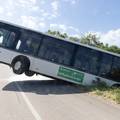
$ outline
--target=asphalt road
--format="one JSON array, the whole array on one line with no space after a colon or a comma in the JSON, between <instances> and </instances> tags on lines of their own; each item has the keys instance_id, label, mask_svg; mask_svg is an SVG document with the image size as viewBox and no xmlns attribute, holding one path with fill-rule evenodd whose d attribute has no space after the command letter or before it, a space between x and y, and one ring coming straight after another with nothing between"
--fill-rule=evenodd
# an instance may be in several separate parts
<instances>
[{"instance_id":1,"label":"asphalt road","mask_svg":"<svg viewBox=\"0 0 120 120\"><path fill-rule=\"evenodd\" d=\"M120 106L119 106L98 98L94 96L89 95L88 92L83 89L83 88L69 83L56 80L52 80L48 78L40 76L30 78L23 75L21 76L15 76L8 67L4 66L5 65L0 65L0 120L120 120Z\"/></svg>"}]
</instances>

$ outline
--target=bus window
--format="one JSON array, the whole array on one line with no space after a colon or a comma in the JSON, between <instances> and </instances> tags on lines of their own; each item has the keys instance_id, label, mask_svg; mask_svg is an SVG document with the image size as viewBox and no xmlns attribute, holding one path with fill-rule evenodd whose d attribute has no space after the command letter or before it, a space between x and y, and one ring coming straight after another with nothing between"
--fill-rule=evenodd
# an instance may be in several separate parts
<instances>
[{"instance_id":1,"label":"bus window","mask_svg":"<svg viewBox=\"0 0 120 120\"><path fill-rule=\"evenodd\" d=\"M38 54L38 57L54 62L59 64L68 65L69 67L71 60L74 48L74 45L70 43L68 43L62 40L59 40L55 38L49 37L45 37L43 40L43 41Z\"/></svg>"},{"instance_id":2,"label":"bus window","mask_svg":"<svg viewBox=\"0 0 120 120\"><path fill-rule=\"evenodd\" d=\"M99 74L101 77L110 78L111 71L112 61L113 56L105 53L102 53L101 62L100 60L100 65Z\"/></svg>"},{"instance_id":3,"label":"bus window","mask_svg":"<svg viewBox=\"0 0 120 120\"><path fill-rule=\"evenodd\" d=\"M15 32L10 32L8 41L6 43L6 47L12 49L14 49L15 42L16 36Z\"/></svg>"},{"instance_id":4,"label":"bus window","mask_svg":"<svg viewBox=\"0 0 120 120\"><path fill-rule=\"evenodd\" d=\"M0 31L0 45L2 45L3 41L3 33L4 32Z\"/></svg>"},{"instance_id":5,"label":"bus window","mask_svg":"<svg viewBox=\"0 0 120 120\"><path fill-rule=\"evenodd\" d=\"M76 69L81 70L85 72L91 73L94 74L98 74L99 63L99 59L100 53L97 51L87 48L81 46L81 48L80 46L76 54L75 58L74 65L73 65Z\"/></svg>"},{"instance_id":6,"label":"bus window","mask_svg":"<svg viewBox=\"0 0 120 120\"><path fill-rule=\"evenodd\" d=\"M7 45L9 36L11 32L5 29L1 28L0 29L0 45L4 47Z\"/></svg>"},{"instance_id":7,"label":"bus window","mask_svg":"<svg viewBox=\"0 0 120 120\"><path fill-rule=\"evenodd\" d=\"M95 50L92 50L92 48L89 52L89 56L88 54L89 58L89 62L90 66L89 72L93 74L97 75L99 70L100 58L101 53Z\"/></svg>"},{"instance_id":8,"label":"bus window","mask_svg":"<svg viewBox=\"0 0 120 120\"><path fill-rule=\"evenodd\" d=\"M111 76L112 79L118 82L120 82L120 58L118 57L114 57L112 65Z\"/></svg>"},{"instance_id":9,"label":"bus window","mask_svg":"<svg viewBox=\"0 0 120 120\"><path fill-rule=\"evenodd\" d=\"M16 50L18 50L20 52L29 54L34 55L37 53L39 47L40 41L42 38L42 37L40 34L39 36L33 35L32 36L28 34L23 34L20 38L16 46Z\"/></svg>"}]
</instances>

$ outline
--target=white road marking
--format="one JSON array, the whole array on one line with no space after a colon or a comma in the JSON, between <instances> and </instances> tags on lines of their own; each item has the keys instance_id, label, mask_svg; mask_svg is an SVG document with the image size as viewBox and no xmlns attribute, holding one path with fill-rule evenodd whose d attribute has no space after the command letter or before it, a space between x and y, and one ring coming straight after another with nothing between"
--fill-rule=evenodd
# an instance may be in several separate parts
<instances>
[{"instance_id":1,"label":"white road marking","mask_svg":"<svg viewBox=\"0 0 120 120\"><path fill-rule=\"evenodd\" d=\"M17 82L18 81L22 81L20 82L28 80L30 80L28 79L33 80L39 80L39 79L43 80L47 80L51 79L43 76L35 76L31 77L31 78L26 76L23 74L24 75L19 75L11 74L11 76L9 76L6 80L10 82L15 82L15 83L23 98L28 107L35 119L36 120L42 120L42 118L41 117L33 106L28 98L25 94L20 86Z\"/></svg>"},{"instance_id":2,"label":"white road marking","mask_svg":"<svg viewBox=\"0 0 120 120\"><path fill-rule=\"evenodd\" d=\"M15 82L15 83L21 94L28 107L32 114L35 118L35 120L42 120L41 116L40 116L31 103L25 94L20 86Z\"/></svg>"}]
</instances>

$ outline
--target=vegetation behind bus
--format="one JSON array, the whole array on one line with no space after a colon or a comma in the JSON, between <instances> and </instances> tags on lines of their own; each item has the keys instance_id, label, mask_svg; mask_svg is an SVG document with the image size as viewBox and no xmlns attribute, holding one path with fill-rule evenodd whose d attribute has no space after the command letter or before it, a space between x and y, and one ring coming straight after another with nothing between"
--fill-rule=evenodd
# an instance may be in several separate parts
<instances>
[{"instance_id":1,"label":"vegetation behind bus","mask_svg":"<svg viewBox=\"0 0 120 120\"><path fill-rule=\"evenodd\" d=\"M105 83L102 83L98 84L94 86L91 86L87 89L92 92L90 92L90 93L100 96L105 97L103 98L108 99L114 101L116 103L120 104L120 87L108 87Z\"/></svg>"}]
</instances>

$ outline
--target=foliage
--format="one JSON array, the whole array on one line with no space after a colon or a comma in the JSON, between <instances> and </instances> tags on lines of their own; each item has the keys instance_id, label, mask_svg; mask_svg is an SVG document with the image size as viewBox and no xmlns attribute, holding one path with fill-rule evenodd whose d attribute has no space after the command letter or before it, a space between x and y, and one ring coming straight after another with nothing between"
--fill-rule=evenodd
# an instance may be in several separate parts
<instances>
[{"instance_id":1,"label":"foliage","mask_svg":"<svg viewBox=\"0 0 120 120\"><path fill-rule=\"evenodd\" d=\"M58 36L56 37L65 38L63 39L68 38L68 35L65 33L61 33L58 31L54 31L48 30L48 32L47 33L51 35Z\"/></svg>"},{"instance_id":2,"label":"foliage","mask_svg":"<svg viewBox=\"0 0 120 120\"><path fill-rule=\"evenodd\" d=\"M71 41L80 42L80 38L76 37L74 37L70 36L69 38Z\"/></svg>"},{"instance_id":3,"label":"foliage","mask_svg":"<svg viewBox=\"0 0 120 120\"><path fill-rule=\"evenodd\" d=\"M99 42L99 37L98 37L94 34L89 33L89 34L86 35L81 37L81 38L80 42L84 44L88 44L87 45L98 47L97 46L101 45L100 40Z\"/></svg>"},{"instance_id":4,"label":"foliage","mask_svg":"<svg viewBox=\"0 0 120 120\"><path fill-rule=\"evenodd\" d=\"M120 87L109 87L104 84L105 85L101 84L97 84L99 85L93 86L89 88L92 93L98 95L98 96L102 96L107 99L109 99L116 102L116 103L120 104Z\"/></svg>"}]
</instances>

